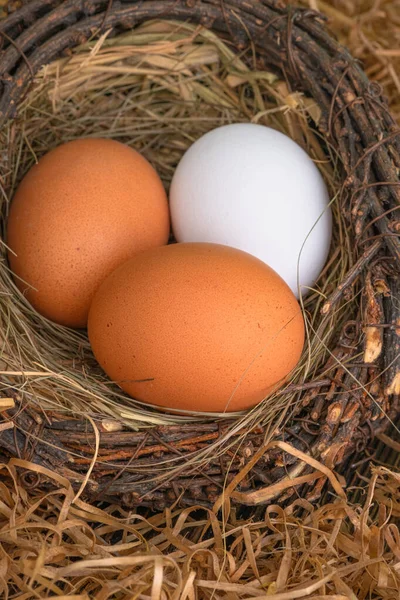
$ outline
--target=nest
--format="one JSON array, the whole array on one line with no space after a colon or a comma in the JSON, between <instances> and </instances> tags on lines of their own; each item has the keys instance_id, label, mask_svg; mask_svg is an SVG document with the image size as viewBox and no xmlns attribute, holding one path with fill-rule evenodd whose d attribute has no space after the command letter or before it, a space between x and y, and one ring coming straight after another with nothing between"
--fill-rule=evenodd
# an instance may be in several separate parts
<instances>
[{"instance_id":1,"label":"nest","mask_svg":"<svg viewBox=\"0 0 400 600\"><path fill-rule=\"evenodd\" d=\"M332 470L363 449L396 418L399 412L400 376L399 338L400 254L398 211L399 203L400 133L377 84L370 81L356 60L328 32L320 15L310 10L288 8L284 2L265 0L253 6L239 0L220 2L147 1L118 3L96 0L87 3L34 0L0 23L3 51L1 66L1 202L3 234L6 230L8 206L19 180L40 155L64 141L87 135L108 136L133 145L154 164L167 188L174 168L187 147L203 133L227 122L254 121L282 130L302 145L317 163L330 189L335 222L333 250L315 289L302 302L307 328L307 349L290 382L283 389L248 413L231 415L165 414L135 402L111 384L96 365L85 334L56 326L34 312L14 286L6 263L6 246L2 244L0 312L2 337L0 454L38 465L33 474L19 463L22 484L30 488L51 489L54 483L48 472L55 469L85 499L161 509L170 505L228 508L231 502L249 506L287 500L298 493L313 501L320 496L328 479L333 487Z\"/></svg>"}]
</instances>

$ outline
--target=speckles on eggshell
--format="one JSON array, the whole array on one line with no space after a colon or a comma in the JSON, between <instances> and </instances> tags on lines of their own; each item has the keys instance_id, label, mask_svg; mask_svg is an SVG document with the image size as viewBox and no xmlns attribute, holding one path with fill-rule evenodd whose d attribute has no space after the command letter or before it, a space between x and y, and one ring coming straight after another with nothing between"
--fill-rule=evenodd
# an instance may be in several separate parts
<instances>
[{"instance_id":1,"label":"speckles on eggshell","mask_svg":"<svg viewBox=\"0 0 400 600\"><path fill-rule=\"evenodd\" d=\"M145 402L168 408L212 412L235 411L253 406L262 400L267 391L285 378L299 361L304 341L304 324L300 307L290 289L276 273L261 261L239 250L213 244L183 243L149 250L138 255L114 271L97 290L89 315L88 333L96 357L112 380L120 379L120 386L131 395ZM134 383L136 379L147 377L150 371L154 377L154 385L144 387ZM113 324L112 334L105 326L111 317ZM280 303L275 302L279 293Z\"/></svg>"},{"instance_id":2,"label":"speckles on eggshell","mask_svg":"<svg viewBox=\"0 0 400 600\"><path fill-rule=\"evenodd\" d=\"M9 218L7 242L12 251L8 255L11 268L16 275L15 282L33 306L43 315L59 323L75 327L86 327L88 311L94 293L104 278L118 266L138 252L167 243L170 229L167 198L161 182L155 170L141 155L125 145L113 140L90 138L69 142L49 152L28 173L22 181L12 201ZM20 279L29 283L34 289L27 289Z\"/></svg>"}]
</instances>

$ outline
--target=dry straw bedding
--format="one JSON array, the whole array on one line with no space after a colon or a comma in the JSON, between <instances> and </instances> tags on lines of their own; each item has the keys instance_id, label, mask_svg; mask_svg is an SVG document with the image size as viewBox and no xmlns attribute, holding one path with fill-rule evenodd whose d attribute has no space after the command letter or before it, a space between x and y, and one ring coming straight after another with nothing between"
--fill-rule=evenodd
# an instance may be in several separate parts
<instances>
[{"instance_id":1,"label":"dry straw bedding","mask_svg":"<svg viewBox=\"0 0 400 600\"><path fill-rule=\"evenodd\" d=\"M17 467L29 467L29 463L14 458L8 466L2 465L0 513L0 588L4 598L35 599L71 597L77 600L140 599L258 599L286 600L299 599L361 600L372 598L398 600L400 587L400 533L394 521L400 516L400 475L384 467L375 467L361 506L351 506L344 492L318 508L299 498L288 508L270 505L261 519L238 519L233 511L219 519L214 512L192 508L176 510L172 507L159 514L147 517L127 512L116 506L101 509L76 498L69 482L51 471L46 474L55 481L57 490L44 495L32 495L18 485Z\"/></svg>"}]
</instances>

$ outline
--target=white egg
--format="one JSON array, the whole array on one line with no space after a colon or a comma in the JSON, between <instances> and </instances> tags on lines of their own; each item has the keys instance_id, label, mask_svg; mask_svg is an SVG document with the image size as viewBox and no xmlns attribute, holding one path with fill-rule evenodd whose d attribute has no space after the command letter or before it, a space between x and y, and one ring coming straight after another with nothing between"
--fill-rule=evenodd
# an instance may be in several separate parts
<instances>
[{"instance_id":1,"label":"white egg","mask_svg":"<svg viewBox=\"0 0 400 600\"><path fill-rule=\"evenodd\" d=\"M275 130L261 125L240 123L220 127L204 135L187 150L176 169L170 189L170 205L173 231L178 242L213 242L242 249L267 263L284 279L298 297L299 284L303 295L313 286L327 259L331 239L332 219L327 188L318 169L305 151L289 137Z\"/></svg>"}]
</instances>

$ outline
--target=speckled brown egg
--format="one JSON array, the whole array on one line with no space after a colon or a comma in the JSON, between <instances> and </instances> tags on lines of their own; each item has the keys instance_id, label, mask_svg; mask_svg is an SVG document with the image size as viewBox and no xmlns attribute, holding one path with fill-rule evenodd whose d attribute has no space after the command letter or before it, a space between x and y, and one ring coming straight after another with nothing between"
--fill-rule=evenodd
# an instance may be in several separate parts
<instances>
[{"instance_id":1,"label":"speckled brown egg","mask_svg":"<svg viewBox=\"0 0 400 600\"><path fill-rule=\"evenodd\" d=\"M49 152L30 170L20 184L12 201L8 224L9 261L17 285L38 312L57 323L77 328L86 326L89 308L95 291L101 282L118 266L137 253L166 243L169 235L169 215L166 194L159 176L147 160L137 152L124 144L109 139L87 138L69 142Z\"/></svg>"},{"instance_id":2,"label":"speckled brown egg","mask_svg":"<svg viewBox=\"0 0 400 600\"><path fill-rule=\"evenodd\" d=\"M240 250L208 243L183 243L151 249L138 255L121 266L104 281L96 293L89 313L88 334L96 358L110 378L129 394L138 400L169 409L211 412L238 411L256 405L291 372L299 360L304 342L304 324L300 307L291 290L278 274L260 260Z\"/></svg>"}]
</instances>

